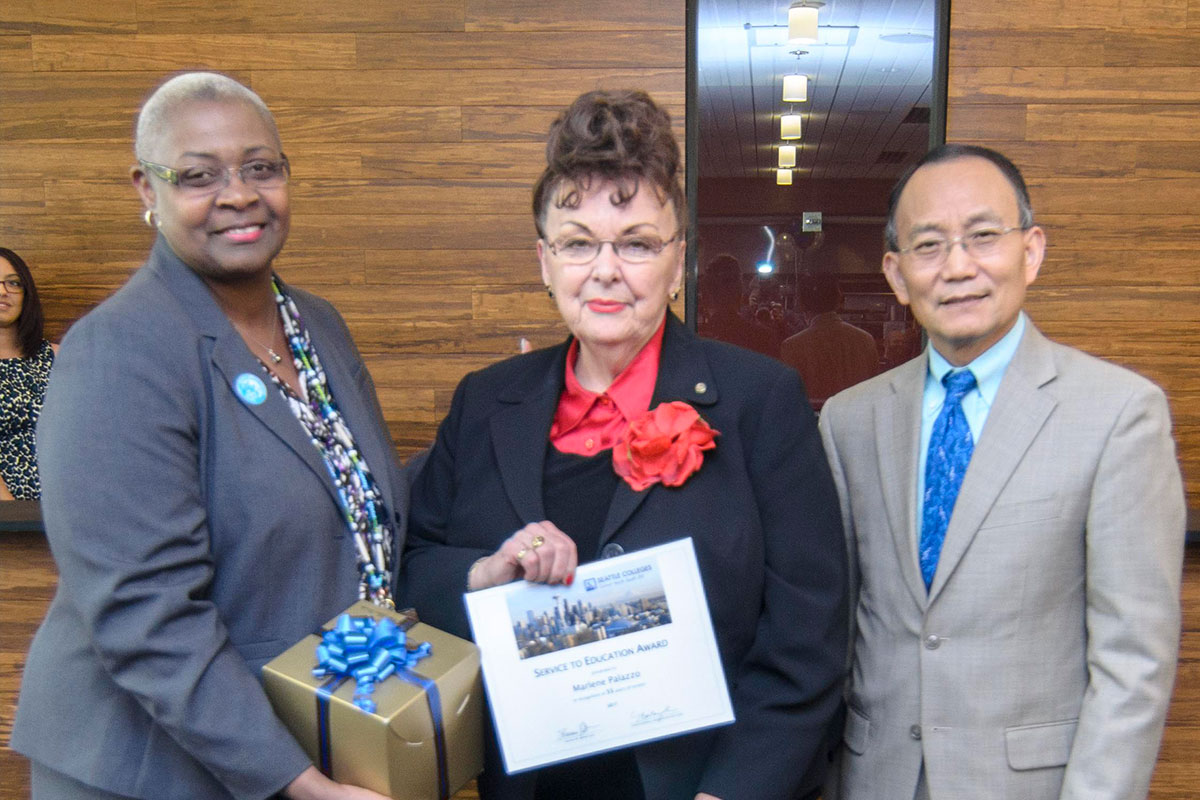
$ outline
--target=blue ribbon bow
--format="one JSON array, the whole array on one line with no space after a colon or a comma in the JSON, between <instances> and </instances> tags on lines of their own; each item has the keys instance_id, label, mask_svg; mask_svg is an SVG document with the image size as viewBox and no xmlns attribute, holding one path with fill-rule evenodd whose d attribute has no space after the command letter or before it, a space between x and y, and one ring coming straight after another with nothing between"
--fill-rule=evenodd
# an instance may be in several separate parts
<instances>
[{"instance_id":1,"label":"blue ribbon bow","mask_svg":"<svg viewBox=\"0 0 1200 800\"><path fill-rule=\"evenodd\" d=\"M425 642L409 650L406 631L389 618L354 617L343 613L337 620L333 629L322 633L322 641L316 648L317 666L311 671L314 677L327 677L327 681L317 688L318 731L321 771L328 776L332 772L329 742L329 698L347 680L352 678L357 682L352 704L368 713L374 713L377 705L370 697L377 683L393 675L422 688L425 692L433 724L439 780L439 793L442 800L449 797L446 757L440 698L435 682L410 671L417 662L431 653L432 643Z\"/></svg>"},{"instance_id":2,"label":"blue ribbon bow","mask_svg":"<svg viewBox=\"0 0 1200 800\"><path fill-rule=\"evenodd\" d=\"M407 633L388 617L377 621L369 617L354 617L343 613L337 620L334 629L322 633L322 643L316 647L317 666L312 672L313 676L337 679L338 686L352 676L356 682L353 704L370 714L376 710L376 704L370 698L376 683L385 679L400 669L409 669L431 652L431 643L425 642L410 651L407 646Z\"/></svg>"}]
</instances>

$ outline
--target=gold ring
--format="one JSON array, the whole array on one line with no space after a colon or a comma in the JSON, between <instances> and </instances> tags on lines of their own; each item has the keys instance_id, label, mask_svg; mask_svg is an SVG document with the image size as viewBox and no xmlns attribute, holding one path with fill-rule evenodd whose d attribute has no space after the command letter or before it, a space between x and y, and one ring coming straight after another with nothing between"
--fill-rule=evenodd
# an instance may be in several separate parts
<instances>
[{"instance_id":1,"label":"gold ring","mask_svg":"<svg viewBox=\"0 0 1200 800\"><path fill-rule=\"evenodd\" d=\"M543 545L545 541L543 535L537 535L531 540L530 547L532 549L536 549Z\"/></svg>"},{"instance_id":2,"label":"gold ring","mask_svg":"<svg viewBox=\"0 0 1200 800\"><path fill-rule=\"evenodd\" d=\"M519 562L524 558L528 551L524 547L516 553L516 558Z\"/></svg>"}]
</instances>

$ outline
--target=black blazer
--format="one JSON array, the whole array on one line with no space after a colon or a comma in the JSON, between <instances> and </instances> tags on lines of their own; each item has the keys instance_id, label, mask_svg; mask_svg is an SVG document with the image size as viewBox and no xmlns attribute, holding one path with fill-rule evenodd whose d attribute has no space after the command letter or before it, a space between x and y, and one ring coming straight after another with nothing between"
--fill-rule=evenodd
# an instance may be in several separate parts
<instances>
[{"instance_id":1,"label":"black blazer","mask_svg":"<svg viewBox=\"0 0 1200 800\"><path fill-rule=\"evenodd\" d=\"M11 747L90 786L149 800L263 798L277 791L309 765L309 758L274 714L259 682L259 667L357 599L357 560L330 477L316 447L272 384L260 406L242 402L233 386L240 374L262 375L261 368L199 277L159 238L147 262L122 289L70 328L56 360L38 430L45 530L60 573L59 587L27 659ZM331 390L394 518L398 545L403 541L407 487L365 367L340 316L327 302L296 288L288 287L325 367Z\"/></svg>"},{"instance_id":2,"label":"black blazer","mask_svg":"<svg viewBox=\"0 0 1200 800\"><path fill-rule=\"evenodd\" d=\"M668 318L652 405L678 399L692 404L721 435L699 470L677 489L658 485L637 493L620 480L602 531L599 548L617 542L626 552L692 536L737 718L731 726L639 747L635 750L647 797L691 799L699 789L727 800L790 798L817 785L823 771L826 734L839 705L846 650L846 566L838 500L812 413L797 374L772 359L723 343L697 338L672 316ZM412 493L408 546L401 581L403 592L424 621L464 637L470 634L462 599L468 568L523 525L543 519L542 476L550 426L564 384L567 343L504 361L463 378ZM493 796L519 798L531 797L530 780L518 774ZM580 553L581 561L595 560L600 553ZM489 765L500 769L493 751Z\"/></svg>"}]
</instances>

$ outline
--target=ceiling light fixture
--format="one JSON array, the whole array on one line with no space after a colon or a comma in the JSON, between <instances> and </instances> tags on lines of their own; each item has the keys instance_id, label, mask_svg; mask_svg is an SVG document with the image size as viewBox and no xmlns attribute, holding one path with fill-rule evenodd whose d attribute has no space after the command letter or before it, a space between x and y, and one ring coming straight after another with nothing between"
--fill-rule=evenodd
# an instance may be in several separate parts
<instances>
[{"instance_id":1,"label":"ceiling light fixture","mask_svg":"<svg viewBox=\"0 0 1200 800\"><path fill-rule=\"evenodd\" d=\"M797 156L797 147L794 145L780 145L778 153L778 167L782 169L789 169L795 167Z\"/></svg>"},{"instance_id":2,"label":"ceiling light fixture","mask_svg":"<svg viewBox=\"0 0 1200 800\"><path fill-rule=\"evenodd\" d=\"M790 6L788 12L788 45L814 44L818 42L818 10L825 4L816 0L799 0Z\"/></svg>"},{"instance_id":3,"label":"ceiling light fixture","mask_svg":"<svg viewBox=\"0 0 1200 800\"><path fill-rule=\"evenodd\" d=\"M792 74L784 76L782 99L785 102L806 102L808 98L808 77L804 74Z\"/></svg>"},{"instance_id":4,"label":"ceiling light fixture","mask_svg":"<svg viewBox=\"0 0 1200 800\"><path fill-rule=\"evenodd\" d=\"M782 186L790 186L793 182L793 171L790 169L785 169L781 168L776 170L776 184Z\"/></svg>"},{"instance_id":5,"label":"ceiling light fixture","mask_svg":"<svg viewBox=\"0 0 1200 800\"><path fill-rule=\"evenodd\" d=\"M800 139L802 135L801 122L801 115L793 113L781 115L781 138L787 140Z\"/></svg>"}]
</instances>

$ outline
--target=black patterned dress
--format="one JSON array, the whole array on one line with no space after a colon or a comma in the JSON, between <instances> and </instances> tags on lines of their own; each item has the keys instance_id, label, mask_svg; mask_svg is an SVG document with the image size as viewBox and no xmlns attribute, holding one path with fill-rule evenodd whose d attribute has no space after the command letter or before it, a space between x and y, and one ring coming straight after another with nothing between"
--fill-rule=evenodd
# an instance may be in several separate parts
<instances>
[{"instance_id":1,"label":"black patterned dress","mask_svg":"<svg viewBox=\"0 0 1200 800\"><path fill-rule=\"evenodd\" d=\"M0 358L0 475L15 499L39 499L40 485L36 462L35 426L43 404L49 374L54 358L54 353L49 341L44 340L36 354L29 358Z\"/></svg>"}]
</instances>

